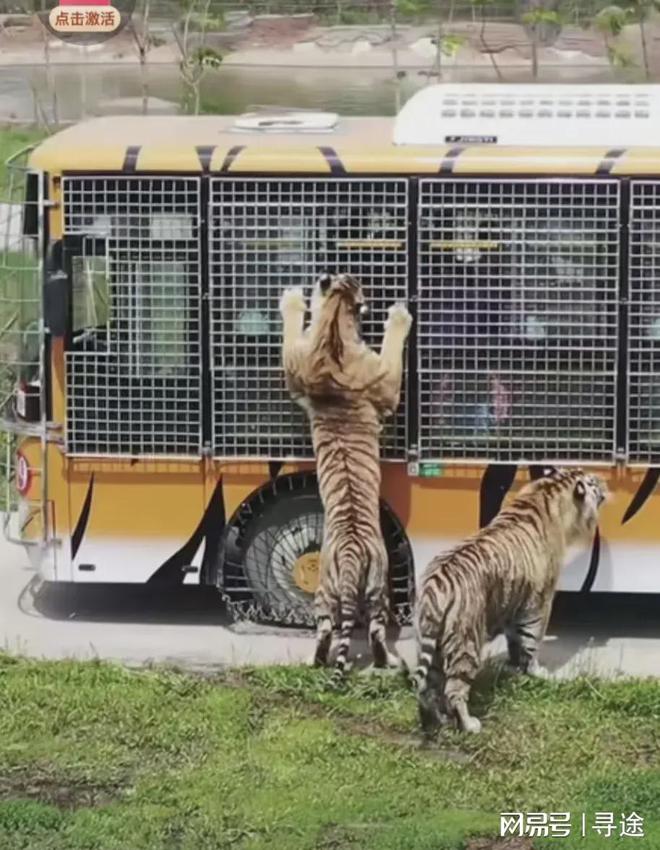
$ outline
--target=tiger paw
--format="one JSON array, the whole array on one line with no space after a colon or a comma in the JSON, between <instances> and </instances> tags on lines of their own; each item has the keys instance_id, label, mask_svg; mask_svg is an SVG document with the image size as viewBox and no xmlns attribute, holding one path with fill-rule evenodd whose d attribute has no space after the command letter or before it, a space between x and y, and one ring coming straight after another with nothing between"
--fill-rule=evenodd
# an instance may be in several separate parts
<instances>
[{"instance_id":1,"label":"tiger paw","mask_svg":"<svg viewBox=\"0 0 660 850\"><path fill-rule=\"evenodd\" d=\"M405 304L401 303L398 303L391 305L388 311L388 318L386 326L391 326L403 331L407 334L412 324L412 318Z\"/></svg>"},{"instance_id":2,"label":"tiger paw","mask_svg":"<svg viewBox=\"0 0 660 850\"><path fill-rule=\"evenodd\" d=\"M467 716L462 724L463 731L472 734L479 734L482 729L482 725L479 719L473 716Z\"/></svg>"},{"instance_id":3,"label":"tiger paw","mask_svg":"<svg viewBox=\"0 0 660 850\"><path fill-rule=\"evenodd\" d=\"M306 304L302 288L288 288L281 295L279 308L282 315L296 313L304 313L306 309Z\"/></svg>"}]
</instances>

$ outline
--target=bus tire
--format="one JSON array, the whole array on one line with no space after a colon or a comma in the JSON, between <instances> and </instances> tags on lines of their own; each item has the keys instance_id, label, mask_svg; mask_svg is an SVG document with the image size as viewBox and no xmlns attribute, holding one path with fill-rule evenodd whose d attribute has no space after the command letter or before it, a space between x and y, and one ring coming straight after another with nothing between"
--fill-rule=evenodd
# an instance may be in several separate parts
<instances>
[{"instance_id":1,"label":"bus tire","mask_svg":"<svg viewBox=\"0 0 660 850\"><path fill-rule=\"evenodd\" d=\"M227 524L221 543L214 582L220 590L232 619L310 627L314 625L313 606L314 591L318 583L319 556L322 538L323 512L315 474L310 471L279 476L266 483L244 501ZM389 557L389 578L392 615L395 622L402 626L411 622L414 599L414 571L412 551L406 533L398 519L386 503L381 500L381 524Z\"/></svg>"}]
</instances>

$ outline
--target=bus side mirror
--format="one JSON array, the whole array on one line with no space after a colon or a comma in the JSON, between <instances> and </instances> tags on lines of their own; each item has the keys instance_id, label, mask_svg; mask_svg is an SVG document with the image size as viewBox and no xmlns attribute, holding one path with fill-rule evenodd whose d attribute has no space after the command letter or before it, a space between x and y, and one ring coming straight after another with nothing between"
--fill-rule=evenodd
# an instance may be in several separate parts
<instances>
[{"instance_id":1,"label":"bus side mirror","mask_svg":"<svg viewBox=\"0 0 660 850\"><path fill-rule=\"evenodd\" d=\"M44 317L46 327L52 336L58 338L64 337L67 331L69 312L69 295L70 291L68 277L63 270L57 269L47 274L44 295Z\"/></svg>"}]
</instances>

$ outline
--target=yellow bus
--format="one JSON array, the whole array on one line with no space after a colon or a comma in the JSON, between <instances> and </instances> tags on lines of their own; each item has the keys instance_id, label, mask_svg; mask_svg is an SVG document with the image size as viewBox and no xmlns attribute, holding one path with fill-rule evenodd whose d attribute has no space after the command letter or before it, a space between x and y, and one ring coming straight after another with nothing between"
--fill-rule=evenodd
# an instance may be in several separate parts
<instances>
[{"instance_id":1,"label":"yellow bus","mask_svg":"<svg viewBox=\"0 0 660 850\"><path fill-rule=\"evenodd\" d=\"M331 113L263 110L240 116L98 118L59 132L10 162L10 196L0 208L4 245L0 259L0 342L6 534L24 546L44 580L54 582L139 582L163 587L202 582L217 586L234 617L293 624L310 624L323 525L307 423L286 394L280 362L279 293L291 284L309 288L321 270L350 272L362 281L371 308L363 328L367 341L378 343L389 304L405 300L414 315L401 408L383 432L382 522L390 556L391 593L397 621L409 622L416 575L433 555L490 520L509 492L550 465L598 466L614 492L591 550L575 554L561 577L565 591L660 591L660 331L660 148L642 144L658 137L660 96L657 86L430 86L413 97L395 118L341 118Z\"/></svg>"}]
</instances>

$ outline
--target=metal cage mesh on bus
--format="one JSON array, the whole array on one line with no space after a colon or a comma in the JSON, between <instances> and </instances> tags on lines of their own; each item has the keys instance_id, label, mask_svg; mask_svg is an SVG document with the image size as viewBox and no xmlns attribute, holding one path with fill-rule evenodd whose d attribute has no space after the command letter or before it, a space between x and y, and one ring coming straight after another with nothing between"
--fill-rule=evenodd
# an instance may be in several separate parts
<instances>
[{"instance_id":1,"label":"metal cage mesh on bus","mask_svg":"<svg viewBox=\"0 0 660 850\"><path fill-rule=\"evenodd\" d=\"M196 177L64 177L62 182L64 215L64 262L72 283L72 338L66 356L67 419L66 446L71 454L148 455L198 455L201 450L201 353L200 320L201 287L200 180Z\"/></svg>"},{"instance_id":2,"label":"metal cage mesh on bus","mask_svg":"<svg viewBox=\"0 0 660 850\"><path fill-rule=\"evenodd\" d=\"M615 455L620 189L618 181L494 180L421 180L419 211L418 368L419 394L419 455L421 459L557 462L579 461L611 462Z\"/></svg>"},{"instance_id":3,"label":"metal cage mesh on bus","mask_svg":"<svg viewBox=\"0 0 660 850\"><path fill-rule=\"evenodd\" d=\"M627 405L628 417L627 440L627 456L632 464L660 464L660 183L656 181L632 181L629 230L629 273L628 392Z\"/></svg>"},{"instance_id":4,"label":"metal cage mesh on bus","mask_svg":"<svg viewBox=\"0 0 660 850\"><path fill-rule=\"evenodd\" d=\"M415 193L410 178L304 177L63 176L64 260L73 288L72 329L66 352L67 452L77 454L198 456L205 448L217 458L310 459L309 429L303 414L287 397L280 361L281 324L277 305L283 288L301 285L309 296L315 277L323 270L351 272L361 280L371 309L363 328L368 343L379 346L388 305L415 299L416 318L409 342L417 374L405 389L401 409L382 435L384 458L458 462L612 462L622 454L617 438L623 434L628 460L639 464L660 462L659 339L660 181L634 180L630 184L630 206L620 180L579 178L422 178ZM621 323L626 298L629 285L629 323ZM630 379L626 398L621 398L622 376Z\"/></svg>"},{"instance_id":5,"label":"metal cage mesh on bus","mask_svg":"<svg viewBox=\"0 0 660 850\"><path fill-rule=\"evenodd\" d=\"M303 287L308 297L315 279L323 270L349 272L361 280L370 311L361 326L366 342L379 347L388 307L396 301L406 301L408 286L408 188L406 180L326 179L215 179L211 180L209 221L213 420L212 446L216 456L267 456L279 458L307 458L312 456L309 428L302 411L292 405L285 387L281 364L281 323L278 306L281 292L290 286ZM397 415L386 427L383 438L383 457L404 459L406 454L406 407L404 399Z\"/></svg>"}]
</instances>

